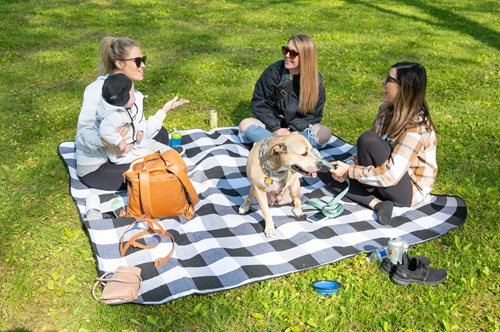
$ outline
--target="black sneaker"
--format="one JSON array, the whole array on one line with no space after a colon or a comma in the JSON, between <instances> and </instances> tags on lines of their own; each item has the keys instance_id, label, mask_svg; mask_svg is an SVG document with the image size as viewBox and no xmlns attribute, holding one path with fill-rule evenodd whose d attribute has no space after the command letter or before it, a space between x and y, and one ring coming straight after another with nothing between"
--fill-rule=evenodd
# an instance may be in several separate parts
<instances>
[{"instance_id":1,"label":"black sneaker","mask_svg":"<svg viewBox=\"0 0 500 332\"><path fill-rule=\"evenodd\" d=\"M396 265L395 265L391 262L389 258L385 258L382 262L380 269L380 271L390 276L391 276L391 270L393 274L396 267ZM423 256L409 256L405 253L403 256L403 265L405 265L413 258L417 259L422 265L428 266L430 265L430 261L427 257Z\"/></svg>"},{"instance_id":2,"label":"black sneaker","mask_svg":"<svg viewBox=\"0 0 500 332\"><path fill-rule=\"evenodd\" d=\"M177 146L179 147L173 147L172 149L178 152L181 156L185 153L185 149L181 146Z\"/></svg>"},{"instance_id":3,"label":"black sneaker","mask_svg":"<svg viewBox=\"0 0 500 332\"><path fill-rule=\"evenodd\" d=\"M438 269L430 268L426 265L423 265L420 261L415 258L411 258L407 264L398 264L391 275L390 278L397 284L406 286L412 283L428 285L437 285L443 282L447 278L447 273L445 269Z\"/></svg>"}]
</instances>

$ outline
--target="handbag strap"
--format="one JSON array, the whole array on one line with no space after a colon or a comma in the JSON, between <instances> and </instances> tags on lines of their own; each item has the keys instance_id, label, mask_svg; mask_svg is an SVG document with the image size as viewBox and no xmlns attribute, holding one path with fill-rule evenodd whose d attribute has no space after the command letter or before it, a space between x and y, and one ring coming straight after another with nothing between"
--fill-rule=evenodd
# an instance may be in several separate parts
<instances>
[{"instance_id":1,"label":"handbag strap","mask_svg":"<svg viewBox=\"0 0 500 332\"><path fill-rule=\"evenodd\" d=\"M175 240L172 234L164 229L159 223L149 218L145 217L144 220L137 219L131 224L127 228L122 235L120 241L120 253L123 257L130 246L142 249L151 249L155 247L162 241L164 237L169 237L172 242L172 247L169 253L165 256L154 261L154 265L159 266L166 262L173 255L175 243ZM132 226L138 223L144 221L147 223L148 229L142 231L135 234L124 244L124 238L125 234L129 231ZM136 241L146 235L154 233L160 235L161 239L157 244L151 245L145 245Z\"/></svg>"},{"instance_id":2,"label":"handbag strap","mask_svg":"<svg viewBox=\"0 0 500 332\"><path fill-rule=\"evenodd\" d=\"M190 206L189 210L192 210L192 213L188 216L186 213L186 218L190 219L193 217L194 213L194 205L195 205L199 202L199 198L197 193L187 175L185 172L179 171L179 167L176 166L178 165L170 165L168 166L167 167L167 171L168 170L177 176L177 177L181 182L187 193L189 197L189 206Z\"/></svg>"},{"instance_id":3,"label":"handbag strap","mask_svg":"<svg viewBox=\"0 0 500 332\"><path fill-rule=\"evenodd\" d=\"M150 178L150 174L149 170L141 170L138 175L139 175L139 189L140 193L139 198L145 215L149 216L153 216L153 213L151 200L150 181L149 183Z\"/></svg>"},{"instance_id":4,"label":"handbag strap","mask_svg":"<svg viewBox=\"0 0 500 332\"><path fill-rule=\"evenodd\" d=\"M97 296L95 292L99 284L103 285L109 280L104 277L114 272L108 272L104 274L99 278L98 277L92 289L92 295L95 300L100 301L102 302L103 300L98 297Z\"/></svg>"}]
</instances>

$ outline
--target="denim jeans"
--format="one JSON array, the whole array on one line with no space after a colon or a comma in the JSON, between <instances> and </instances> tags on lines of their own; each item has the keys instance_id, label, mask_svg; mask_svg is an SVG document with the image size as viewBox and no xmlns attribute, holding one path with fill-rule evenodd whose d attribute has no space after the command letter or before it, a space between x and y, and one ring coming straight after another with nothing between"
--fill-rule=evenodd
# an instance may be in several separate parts
<instances>
[{"instance_id":1,"label":"denim jeans","mask_svg":"<svg viewBox=\"0 0 500 332\"><path fill-rule=\"evenodd\" d=\"M257 125L250 125L241 135L244 139L255 143L263 139L273 136L272 132L261 126ZM309 127L299 133L302 135L310 142L313 147L319 149L325 145L317 142L312 132L312 124Z\"/></svg>"}]
</instances>

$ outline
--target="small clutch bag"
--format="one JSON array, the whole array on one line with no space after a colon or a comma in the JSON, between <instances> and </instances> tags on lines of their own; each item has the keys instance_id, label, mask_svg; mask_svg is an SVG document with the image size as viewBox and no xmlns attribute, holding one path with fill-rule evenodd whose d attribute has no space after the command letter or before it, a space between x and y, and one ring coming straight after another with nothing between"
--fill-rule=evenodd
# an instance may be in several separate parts
<instances>
[{"instance_id":1,"label":"small clutch bag","mask_svg":"<svg viewBox=\"0 0 500 332\"><path fill-rule=\"evenodd\" d=\"M110 305L131 302L137 299L139 295L142 280L141 277L141 269L133 266L119 266L115 272L107 272L95 280L97 280L92 289L92 294L95 299ZM104 287L100 296L96 296L96 290L99 284Z\"/></svg>"}]
</instances>

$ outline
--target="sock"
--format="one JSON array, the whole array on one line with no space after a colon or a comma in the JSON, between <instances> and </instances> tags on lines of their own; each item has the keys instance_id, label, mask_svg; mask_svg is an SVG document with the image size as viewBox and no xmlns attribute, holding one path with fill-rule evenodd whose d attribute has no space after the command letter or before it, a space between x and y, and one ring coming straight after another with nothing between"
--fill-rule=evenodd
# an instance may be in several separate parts
<instances>
[{"instance_id":1,"label":"sock","mask_svg":"<svg viewBox=\"0 0 500 332\"><path fill-rule=\"evenodd\" d=\"M390 222L392 215L393 205L392 201L383 201L378 203L374 206L374 210L377 214L378 218L378 223L383 224L381 225L386 225Z\"/></svg>"}]
</instances>

